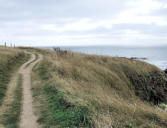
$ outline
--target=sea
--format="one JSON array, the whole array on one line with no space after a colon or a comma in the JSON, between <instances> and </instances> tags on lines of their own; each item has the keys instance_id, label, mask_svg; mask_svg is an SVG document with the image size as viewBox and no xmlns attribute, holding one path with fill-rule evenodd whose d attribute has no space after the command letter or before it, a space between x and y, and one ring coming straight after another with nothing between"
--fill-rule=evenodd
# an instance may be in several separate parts
<instances>
[{"instance_id":1,"label":"sea","mask_svg":"<svg viewBox=\"0 0 167 128\"><path fill-rule=\"evenodd\" d=\"M137 58L143 61L147 62L156 66L163 70L167 69L167 46L155 47L139 47L115 46L58 46L63 50L68 50L81 53L92 54L100 55L111 56L118 57ZM56 47L56 46L52 47L44 47L50 49Z\"/></svg>"}]
</instances>

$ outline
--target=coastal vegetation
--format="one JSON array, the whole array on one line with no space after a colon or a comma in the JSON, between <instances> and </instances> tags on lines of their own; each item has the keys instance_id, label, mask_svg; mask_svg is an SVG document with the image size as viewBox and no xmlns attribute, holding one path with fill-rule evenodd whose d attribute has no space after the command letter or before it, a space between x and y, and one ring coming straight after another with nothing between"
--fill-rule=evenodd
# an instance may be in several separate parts
<instances>
[{"instance_id":1,"label":"coastal vegetation","mask_svg":"<svg viewBox=\"0 0 167 128\"><path fill-rule=\"evenodd\" d=\"M19 125L21 111L22 101L22 77L20 73L17 77L16 85L16 89L15 87L13 94L13 98L12 102L8 103L9 105L4 114L2 115L1 116L1 123L7 128L19 128L18 123Z\"/></svg>"},{"instance_id":2,"label":"coastal vegetation","mask_svg":"<svg viewBox=\"0 0 167 128\"><path fill-rule=\"evenodd\" d=\"M31 61L25 65L25 69L34 62L39 59L41 54L43 56L41 61L34 66L31 77L33 100L33 105L36 107L34 111L38 118L38 122L41 127L52 128L50 127L67 128L65 127L74 128L100 128L104 127L109 128L167 128L167 74L163 71L153 65L135 59L120 57L114 57L82 54L69 51L63 51L59 49L49 50L22 47L18 48L10 48L0 47L0 96L1 102L0 119L0 127L2 125L9 128L14 128L19 127L20 116L22 103L22 82L23 84L22 76L17 73L14 75L15 72L22 63L29 59L29 55L25 54L24 50L33 53L36 57ZM11 92L6 94L9 85L10 85ZM14 81L10 79L14 76ZM10 80L12 84L8 84ZM5 98L5 105L3 102Z\"/></svg>"},{"instance_id":3,"label":"coastal vegetation","mask_svg":"<svg viewBox=\"0 0 167 128\"><path fill-rule=\"evenodd\" d=\"M3 100L3 99L5 96L7 90L7 86L10 80L13 73L18 69L21 64L23 64L27 59L28 61L29 55L25 54L22 50L12 48L2 47L1 45L0 50L0 105L2 104Z\"/></svg>"},{"instance_id":4,"label":"coastal vegetation","mask_svg":"<svg viewBox=\"0 0 167 128\"><path fill-rule=\"evenodd\" d=\"M45 127L58 127L62 128L67 127L72 128L76 127L81 128L85 127L90 128L100 128L104 127L109 128L111 127L116 128L167 128L167 114L163 108L167 101L167 82L165 73L156 67L147 63L140 61L126 58L91 55L76 53L68 51L63 51L55 49L55 51L38 49L31 50L43 55L43 60L34 67L32 75L32 88L35 107L36 105L36 112L39 117L38 122Z\"/></svg>"}]
</instances>

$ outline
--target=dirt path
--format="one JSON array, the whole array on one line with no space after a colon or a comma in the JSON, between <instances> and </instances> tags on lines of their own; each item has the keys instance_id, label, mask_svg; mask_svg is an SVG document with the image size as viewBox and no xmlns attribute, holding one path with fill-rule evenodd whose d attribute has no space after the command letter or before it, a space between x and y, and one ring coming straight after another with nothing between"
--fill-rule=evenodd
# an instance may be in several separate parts
<instances>
[{"instance_id":1,"label":"dirt path","mask_svg":"<svg viewBox=\"0 0 167 128\"><path fill-rule=\"evenodd\" d=\"M33 102L32 98L31 89L31 73L33 66L41 60L42 60L42 55L39 55L37 60L35 61L32 60L36 60L34 59L36 58L34 54L31 54L31 59L21 67L19 73L23 74L22 75L23 81L22 85L23 87L23 100L22 105L23 103L21 117L20 125L19 123L20 128L37 128L39 127L37 123L37 118L34 113L32 102ZM31 64L27 67L25 66L28 64L30 63L31 63ZM31 62L32 62L32 61L34 62L32 63Z\"/></svg>"}]
</instances>

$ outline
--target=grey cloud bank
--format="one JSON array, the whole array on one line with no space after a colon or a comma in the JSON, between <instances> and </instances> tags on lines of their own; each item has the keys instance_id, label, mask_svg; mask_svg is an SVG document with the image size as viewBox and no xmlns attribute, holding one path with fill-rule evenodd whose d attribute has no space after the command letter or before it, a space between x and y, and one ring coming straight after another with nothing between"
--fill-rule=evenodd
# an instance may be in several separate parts
<instances>
[{"instance_id":1,"label":"grey cloud bank","mask_svg":"<svg viewBox=\"0 0 167 128\"><path fill-rule=\"evenodd\" d=\"M163 45L167 45L167 4L166 0L90 0L46 0L0 0L0 44L2 44L6 41L7 42L14 43L17 45L37 46L60 45L123 45L148 46Z\"/></svg>"}]
</instances>

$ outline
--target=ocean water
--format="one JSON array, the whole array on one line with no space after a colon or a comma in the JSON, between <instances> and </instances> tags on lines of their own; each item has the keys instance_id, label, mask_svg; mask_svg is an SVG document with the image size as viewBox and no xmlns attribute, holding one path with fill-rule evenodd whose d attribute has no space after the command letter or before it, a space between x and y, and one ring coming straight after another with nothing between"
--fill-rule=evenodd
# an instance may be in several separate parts
<instances>
[{"instance_id":1,"label":"ocean water","mask_svg":"<svg viewBox=\"0 0 167 128\"><path fill-rule=\"evenodd\" d=\"M76 52L84 53L89 54L105 55L109 56L126 57L130 58L132 57L143 58L147 58L146 60L142 60L155 65L158 67L163 70L166 69L167 69L167 46L161 47L127 47L109 46L66 46L64 47L60 47L61 49L66 50L70 50Z\"/></svg>"}]
</instances>

